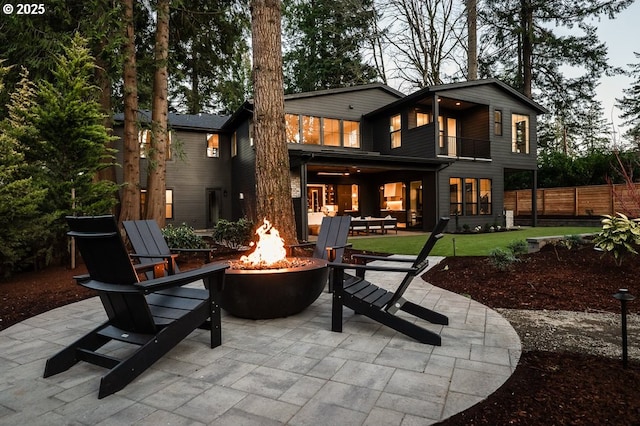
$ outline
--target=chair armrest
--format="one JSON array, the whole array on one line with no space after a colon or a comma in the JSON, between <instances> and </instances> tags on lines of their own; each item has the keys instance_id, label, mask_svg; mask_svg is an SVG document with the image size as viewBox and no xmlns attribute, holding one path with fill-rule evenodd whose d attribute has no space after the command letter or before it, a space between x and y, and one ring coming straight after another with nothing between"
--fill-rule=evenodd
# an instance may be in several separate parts
<instances>
[{"instance_id":1,"label":"chair armrest","mask_svg":"<svg viewBox=\"0 0 640 426\"><path fill-rule=\"evenodd\" d=\"M393 258L382 256L371 255L359 254L353 254L352 256L353 258L357 258L371 260L377 260L395 262L402 262L413 263L415 260L415 258Z\"/></svg>"},{"instance_id":2,"label":"chair armrest","mask_svg":"<svg viewBox=\"0 0 640 426\"><path fill-rule=\"evenodd\" d=\"M334 262L330 262L327 266L338 269L353 269L357 271L377 271L394 272L405 273L412 272L416 271L416 268L394 267L379 265L368 265L354 264Z\"/></svg>"},{"instance_id":3,"label":"chair armrest","mask_svg":"<svg viewBox=\"0 0 640 426\"><path fill-rule=\"evenodd\" d=\"M198 269L178 274L150 280L134 284L122 284L106 283L95 280L81 281L80 285L93 290L111 293L142 293L147 294L156 291L184 285L191 283L200 279L203 279L216 274L221 274L224 278L224 270L228 268L228 265L220 264L208 265Z\"/></svg>"},{"instance_id":4,"label":"chair armrest","mask_svg":"<svg viewBox=\"0 0 640 426\"><path fill-rule=\"evenodd\" d=\"M226 264L214 264L210 265L206 265L200 268L179 273L175 275L171 275L138 283L135 287L139 287L144 293L148 293L168 288L181 286L220 273L224 276L224 272L229 266Z\"/></svg>"},{"instance_id":5,"label":"chair armrest","mask_svg":"<svg viewBox=\"0 0 640 426\"><path fill-rule=\"evenodd\" d=\"M176 258L179 254L130 254L129 256L133 258L160 258L167 259L167 260Z\"/></svg>"},{"instance_id":6,"label":"chair armrest","mask_svg":"<svg viewBox=\"0 0 640 426\"><path fill-rule=\"evenodd\" d=\"M339 245L327 246L326 249L334 249L345 248L352 247L352 243L347 243L343 245Z\"/></svg>"}]
</instances>

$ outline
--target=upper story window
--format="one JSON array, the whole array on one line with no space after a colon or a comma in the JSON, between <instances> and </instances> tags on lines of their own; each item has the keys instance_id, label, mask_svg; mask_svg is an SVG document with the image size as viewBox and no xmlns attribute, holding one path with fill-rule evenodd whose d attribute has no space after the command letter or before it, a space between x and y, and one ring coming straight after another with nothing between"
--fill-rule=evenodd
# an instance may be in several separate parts
<instances>
[{"instance_id":1,"label":"upper story window","mask_svg":"<svg viewBox=\"0 0 640 426\"><path fill-rule=\"evenodd\" d=\"M500 137L503 133L503 124L502 111L498 109L494 110L494 134Z\"/></svg>"},{"instance_id":2,"label":"upper story window","mask_svg":"<svg viewBox=\"0 0 640 426\"><path fill-rule=\"evenodd\" d=\"M512 117L512 152L517 153L529 153L529 117L525 115L513 114Z\"/></svg>"},{"instance_id":3,"label":"upper story window","mask_svg":"<svg viewBox=\"0 0 640 426\"><path fill-rule=\"evenodd\" d=\"M285 114L286 136L287 143L298 143L339 147L360 148L359 127L359 122L353 121L302 115L290 114Z\"/></svg>"},{"instance_id":4,"label":"upper story window","mask_svg":"<svg viewBox=\"0 0 640 426\"><path fill-rule=\"evenodd\" d=\"M138 133L138 140L140 148L140 158L147 158L149 153L152 148L152 133L150 129L141 129ZM168 145L166 151L166 159L169 160L171 159L172 135L172 131L168 131Z\"/></svg>"},{"instance_id":5,"label":"upper story window","mask_svg":"<svg viewBox=\"0 0 640 426\"><path fill-rule=\"evenodd\" d=\"M290 114L285 114L286 135L286 139L288 143L300 143L300 118L298 115Z\"/></svg>"},{"instance_id":6,"label":"upper story window","mask_svg":"<svg viewBox=\"0 0 640 426\"><path fill-rule=\"evenodd\" d=\"M344 147L355 148L360 148L359 126L359 122L353 121L344 120L343 123L343 133L342 131L343 145Z\"/></svg>"},{"instance_id":7,"label":"upper story window","mask_svg":"<svg viewBox=\"0 0 640 426\"><path fill-rule=\"evenodd\" d=\"M416 123L415 126L418 127L426 125L431 123L431 114L429 113L418 110L416 110L415 113L415 119Z\"/></svg>"},{"instance_id":8,"label":"upper story window","mask_svg":"<svg viewBox=\"0 0 640 426\"><path fill-rule=\"evenodd\" d=\"M320 117L310 116L302 116L302 143L307 144L320 145Z\"/></svg>"},{"instance_id":9,"label":"upper story window","mask_svg":"<svg viewBox=\"0 0 640 426\"><path fill-rule=\"evenodd\" d=\"M391 117L390 122L391 144L391 148L397 148L401 146L401 117L399 114Z\"/></svg>"},{"instance_id":10,"label":"upper story window","mask_svg":"<svg viewBox=\"0 0 640 426\"><path fill-rule=\"evenodd\" d=\"M217 158L220 156L219 147L219 134L207 134L207 150L206 148L207 157L212 158Z\"/></svg>"},{"instance_id":11,"label":"upper story window","mask_svg":"<svg viewBox=\"0 0 640 426\"><path fill-rule=\"evenodd\" d=\"M331 119L325 118L321 121L323 121L323 130L322 134L323 140L323 145L328 146L340 146L340 121L336 119Z\"/></svg>"}]
</instances>

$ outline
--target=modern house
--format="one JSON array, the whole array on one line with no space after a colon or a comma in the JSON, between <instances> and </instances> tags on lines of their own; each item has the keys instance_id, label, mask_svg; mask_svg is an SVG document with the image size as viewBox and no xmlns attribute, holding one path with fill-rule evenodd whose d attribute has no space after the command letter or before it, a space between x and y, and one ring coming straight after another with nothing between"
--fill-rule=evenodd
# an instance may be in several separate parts
<instances>
[{"instance_id":1,"label":"modern house","mask_svg":"<svg viewBox=\"0 0 640 426\"><path fill-rule=\"evenodd\" d=\"M394 217L399 227L429 231L441 216L454 216L448 227L504 225L503 196L505 174L515 171L529 171L534 183L537 166L536 153L536 115L546 112L544 108L498 80L487 79L428 87L407 96L381 83L285 96L285 114L292 180L292 194L299 238L306 238L311 225L325 214L346 214L358 217ZM231 116L170 116L174 151L167 167L167 189L170 194L170 219L177 223L185 222L197 228L212 227L219 218L232 219L251 214L255 193L255 150L251 133L252 103L248 101ZM176 153L182 151L184 159L178 159ZM142 143L146 136L141 130Z\"/></svg>"}]
</instances>

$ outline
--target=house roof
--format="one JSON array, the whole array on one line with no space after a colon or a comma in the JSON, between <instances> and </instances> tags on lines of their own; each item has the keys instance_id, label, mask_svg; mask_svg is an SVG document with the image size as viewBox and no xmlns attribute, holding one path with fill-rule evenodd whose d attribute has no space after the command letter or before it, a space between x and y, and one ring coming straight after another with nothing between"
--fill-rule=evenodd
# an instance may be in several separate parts
<instances>
[{"instance_id":1,"label":"house roof","mask_svg":"<svg viewBox=\"0 0 640 426\"><path fill-rule=\"evenodd\" d=\"M509 95L517 99L521 102L529 106L535 110L540 114L547 113L547 109L535 102L505 83L495 78L467 81L431 86L427 87L403 97L403 98L388 104L376 110L366 114L367 117L374 116L387 111L395 109L399 107L411 104L421 99L438 94L443 94L450 90L472 88L484 85L494 85Z\"/></svg>"},{"instance_id":2,"label":"house roof","mask_svg":"<svg viewBox=\"0 0 640 426\"><path fill-rule=\"evenodd\" d=\"M230 116L226 115L206 114L201 114L193 115L185 114L169 113L168 118L169 126L174 129L191 130L197 130L220 131ZM149 123L151 120L151 111L138 111L138 120L143 123ZM114 115L114 121L119 122L124 122L124 113L118 113Z\"/></svg>"},{"instance_id":3,"label":"house roof","mask_svg":"<svg viewBox=\"0 0 640 426\"><path fill-rule=\"evenodd\" d=\"M311 98L315 98L323 96L328 96L345 93L353 93L363 91L376 89L381 90L399 98L406 96L401 92L381 83L371 83L371 84L329 89L307 92L290 94L286 94L284 97L285 102L288 100ZM253 107L253 99L248 99L233 114L223 126L224 130L228 130L234 127L237 122L241 121L247 117L252 115Z\"/></svg>"}]
</instances>

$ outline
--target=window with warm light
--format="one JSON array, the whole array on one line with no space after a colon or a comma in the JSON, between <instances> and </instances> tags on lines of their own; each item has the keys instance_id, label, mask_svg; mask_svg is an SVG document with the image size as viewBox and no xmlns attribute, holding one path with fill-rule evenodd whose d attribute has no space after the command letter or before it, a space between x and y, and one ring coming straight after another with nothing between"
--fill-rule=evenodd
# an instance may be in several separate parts
<instances>
[{"instance_id":1,"label":"window with warm light","mask_svg":"<svg viewBox=\"0 0 640 426\"><path fill-rule=\"evenodd\" d=\"M219 134L207 134L207 150L206 148L207 157L212 158L217 158L220 156L219 149Z\"/></svg>"},{"instance_id":2,"label":"window with warm light","mask_svg":"<svg viewBox=\"0 0 640 426\"><path fill-rule=\"evenodd\" d=\"M431 121L431 114L419 111L416 111L416 127L418 127L426 125L430 123Z\"/></svg>"},{"instance_id":3,"label":"window with warm light","mask_svg":"<svg viewBox=\"0 0 640 426\"><path fill-rule=\"evenodd\" d=\"M463 215L462 206L462 178L452 177L450 180L450 215Z\"/></svg>"},{"instance_id":4,"label":"window with warm light","mask_svg":"<svg viewBox=\"0 0 640 426\"><path fill-rule=\"evenodd\" d=\"M512 117L512 152L517 153L529 153L529 117L525 115L513 114Z\"/></svg>"},{"instance_id":5,"label":"window with warm light","mask_svg":"<svg viewBox=\"0 0 640 426\"><path fill-rule=\"evenodd\" d=\"M355 121L343 120L343 146L350 148L360 148L359 127L359 122Z\"/></svg>"},{"instance_id":6,"label":"window with warm light","mask_svg":"<svg viewBox=\"0 0 640 426\"><path fill-rule=\"evenodd\" d=\"M398 115L391 116L390 123L391 147L392 149L397 148L401 146L401 117L398 113Z\"/></svg>"},{"instance_id":7,"label":"window with warm light","mask_svg":"<svg viewBox=\"0 0 640 426\"><path fill-rule=\"evenodd\" d=\"M290 114L285 114L286 135L286 139L288 143L300 143L300 120L298 115Z\"/></svg>"},{"instance_id":8,"label":"window with warm light","mask_svg":"<svg viewBox=\"0 0 640 426\"><path fill-rule=\"evenodd\" d=\"M488 215L492 214L492 183L491 179L479 179L480 192L479 193L479 205L480 209L479 211L480 215Z\"/></svg>"},{"instance_id":9,"label":"window with warm light","mask_svg":"<svg viewBox=\"0 0 640 426\"><path fill-rule=\"evenodd\" d=\"M166 189L165 194L165 219L173 219L173 189ZM141 217L146 217L146 196L147 190L141 188L140 195Z\"/></svg>"},{"instance_id":10,"label":"window with warm light","mask_svg":"<svg viewBox=\"0 0 640 426\"><path fill-rule=\"evenodd\" d=\"M232 134L231 141L231 153L232 157L238 156L237 155L238 152L237 147L237 132L235 132Z\"/></svg>"},{"instance_id":11,"label":"window with warm light","mask_svg":"<svg viewBox=\"0 0 640 426\"><path fill-rule=\"evenodd\" d=\"M140 158L147 158L150 151L152 147L152 133L150 129L141 129L138 133L138 140L140 148ZM166 148L166 159L170 160L172 156L171 154L172 140L172 133L170 130L167 135L168 135L168 145Z\"/></svg>"},{"instance_id":12,"label":"window with warm light","mask_svg":"<svg viewBox=\"0 0 640 426\"><path fill-rule=\"evenodd\" d=\"M320 145L320 118L313 116L302 116L302 143L305 144Z\"/></svg>"},{"instance_id":13,"label":"window with warm light","mask_svg":"<svg viewBox=\"0 0 640 426\"><path fill-rule=\"evenodd\" d=\"M323 145L328 146L340 146L340 121L336 119L332 119L324 118L322 125L323 132L322 133L323 141Z\"/></svg>"},{"instance_id":14,"label":"window with warm light","mask_svg":"<svg viewBox=\"0 0 640 426\"><path fill-rule=\"evenodd\" d=\"M464 199L464 211L466 215L478 215L478 200L477 179L467 178L464 181L464 192L465 190Z\"/></svg>"}]
</instances>

